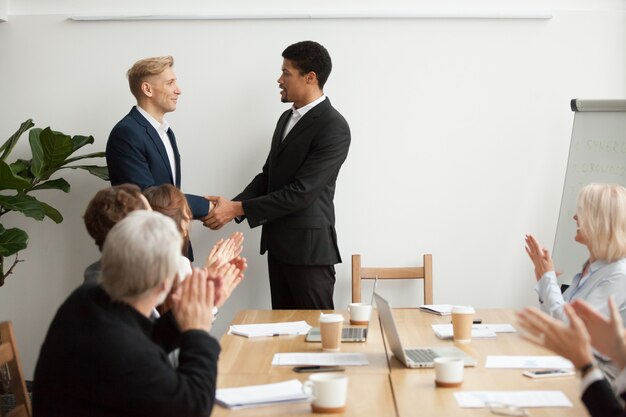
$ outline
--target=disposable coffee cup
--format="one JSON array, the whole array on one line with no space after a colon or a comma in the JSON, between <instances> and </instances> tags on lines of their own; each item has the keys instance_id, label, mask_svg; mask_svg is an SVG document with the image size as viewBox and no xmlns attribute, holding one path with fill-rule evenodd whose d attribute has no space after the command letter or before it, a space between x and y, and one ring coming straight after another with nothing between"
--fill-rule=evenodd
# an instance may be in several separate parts
<instances>
[{"instance_id":1,"label":"disposable coffee cup","mask_svg":"<svg viewBox=\"0 0 626 417\"><path fill-rule=\"evenodd\" d=\"M340 348L342 328L344 317L340 314L321 314L319 320L319 324L321 336L322 351L339 351Z\"/></svg>"},{"instance_id":2,"label":"disposable coffee cup","mask_svg":"<svg viewBox=\"0 0 626 417\"><path fill-rule=\"evenodd\" d=\"M343 413L346 408L348 381L348 377L343 374L324 373L311 375L308 380L303 383L303 392L312 398L311 406L313 413Z\"/></svg>"},{"instance_id":3,"label":"disposable coffee cup","mask_svg":"<svg viewBox=\"0 0 626 417\"><path fill-rule=\"evenodd\" d=\"M454 306L452 310L452 315L453 337L456 342L467 343L471 341L473 318L475 314L474 308L470 306Z\"/></svg>"},{"instance_id":4,"label":"disposable coffee cup","mask_svg":"<svg viewBox=\"0 0 626 417\"><path fill-rule=\"evenodd\" d=\"M435 377L435 383L437 387L445 387L443 388L457 387L461 385L463 381L464 362L464 358L444 357L439 357L434 359Z\"/></svg>"},{"instance_id":5,"label":"disposable coffee cup","mask_svg":"<svg viewBox=\"0 0 626 417\"><path fill-rule=\"evenodd\" d=\"M367 325L370 319L372 308L371 304L359 303L350 303L348 307L350 314L350 323L354 325Z\"/></svg>"}]
</instances>

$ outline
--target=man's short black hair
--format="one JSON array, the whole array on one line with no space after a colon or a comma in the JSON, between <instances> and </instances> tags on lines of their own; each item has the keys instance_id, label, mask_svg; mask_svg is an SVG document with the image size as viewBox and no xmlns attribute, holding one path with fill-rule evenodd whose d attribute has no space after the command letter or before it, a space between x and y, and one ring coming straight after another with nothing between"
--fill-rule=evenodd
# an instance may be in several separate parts
<instances>
[{"instance_id":1,"label":"man's short black hair","mask_svg":"<svg viewBox=\"0 0 626 417\"><path fill-rule=\"evenodd\" d=\"M332 70L332 64L330 56L327 50L323 46L316 42L312 41L302 41L289 46L282 52L282 57L291 61L294 67L298 69L302 75L312 71L316 73L320 89L324 86Z\"/></svg>"}]
</instances>

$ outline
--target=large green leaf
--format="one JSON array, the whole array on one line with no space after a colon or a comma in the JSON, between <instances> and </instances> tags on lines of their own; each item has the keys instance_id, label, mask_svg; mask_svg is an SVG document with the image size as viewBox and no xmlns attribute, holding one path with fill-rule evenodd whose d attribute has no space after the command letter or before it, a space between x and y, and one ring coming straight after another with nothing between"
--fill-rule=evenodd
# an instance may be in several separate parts
<instances>
[{"instance_id":1,"label":"large green leaf","mask_svg":"<svg viewBox=\"0 0 626 417\"><path fill-rule=\"evenodd\" d=\"M60 223L63 221L63 217L59 211L46 203L40 202L44 210L46 216L48 217L56 223Z\"/></svg>"},{"instance_id":2,"label":"large green leaf","mask_svg":"<svg viewBox=\"0 0 626 417\"><path fill-rule=\"evenodd\" d=\"M9 165L14 175L19 176L23 178L28 180L32 178L32 173L30 172L30 168L32 163L30 160L18 159Z\"/></svg>"},{"instance_id":3,"label":"large green leaf","mask_svg":"<svg viewBox=\"0 0 626 417\"><path fill-rule=\"evenodd\" d=\"M8 196L0 195L0 206L4 207L4 208L23 213L25 216L33 218L37 220L42 220L46 214L42 203L35 198L24 194L19 194L14 196Z\"/></svg>"},{"instance_id":4,"label":"large green leaf","mask_svg":"<svg viewBox=\"0 0 626 417\"><path fill-rule=\"evenodd\" d=\"M44 162L43 149L41 144L40 135L43 129L39 128L35 128L30 130L29 135L29 141L31 148L32 155L31 172L35 177L39 177L42 171Z\"/></svg>"},{"instance_id":5,"label":"large green leaf","mask_svg":"<svg viewBox=\"0 0 626 417\"><path fill-rule=\"evenodd\" d=\"M66 165L72 162L73 162L84 159L105 157L107 153L103 152L94 152L96 153L92 153L78 156L77 157L69 158L64 161L64 165Z\"/></svg>"},{"instance_id":6,"label":"large green leaf","mask_svg":"<svg viewBox=\"0 0 626 417\"><path fill-rule=\"evenodd\" d=\"M70 191L70 185L64 178L58 178L60 179L51 180L41 183L31 189L31 191L45 189L54 189L61 190L67 193Z\"/></svg>"},{"instance_id":7,"label":"large green leaf","mask_svg":"<svg viewBox=\"0 0 626 417\"><path fill-rule=\"evenodd\" d=\"M0 256L10 256L27 247L28 243L28 236L23 230L16 228L12 228L4 231L0 236Z\"/></svg>"},{"instance_id":8,"label":"large green leaf","mask_svg":"<svg viewBox=\"0 0 626 417\"><path fill-rule=\"evenodd\" d=\"M30 143L33 150L33 174L43 179L49 178L64 162L69 155L74 151L71 137L55 131L53 131L47 126L39 135L38 140L33 137L29 138L35 143ZM35 162L35 149L41 147L42 153L41 166L37 166Z\"/></svg>"},{"instance_id":9,"label":"large green leaf","mask_svg":"<svg viewBox=\"0 0 626 417\"><path fill-rule=\"evenodd\" d=\"M26 131L34 126L31 118L22 123L20 127L0 148L0 152L3 152L0 159L4 161L11 152L21 136Z\"/></svg>"},{"instance_id":10,"label":"large green leaf","mask_svg":"<svg viewBox=\"0 0 626 417\"><path fill-rule=\"evenodd\" d=\"M86 145L94 143L94 139L93 136L87 136L77 135L72 137L73 148L73 152L74 152Z\"/></svg>"},{"instance_id":11,"label":"large green leaf","mask_svg":"<svg viewBox=\"0 0 626 417\"><path fill-rule=\"evenodd\" d=\"M31 183L28 181L20 177L15 175L8 164L2 160L0 160L0 190L5 190L7 189L20 191L26 188L30 187Z\"/></svg>"},{"instance_id":12,"label":"large green leaf","mask_svg":"<svg viewBox=\"0 0 626 417\"><path fill-rule=\"evenodd\" d=\"M108 182L109 178L108 167L106 166L84 165L77 165L75 166L65 166L61 168L68 169L81 169L85 170L89 172L93 175Z\"/></svg>"}]
</instances>

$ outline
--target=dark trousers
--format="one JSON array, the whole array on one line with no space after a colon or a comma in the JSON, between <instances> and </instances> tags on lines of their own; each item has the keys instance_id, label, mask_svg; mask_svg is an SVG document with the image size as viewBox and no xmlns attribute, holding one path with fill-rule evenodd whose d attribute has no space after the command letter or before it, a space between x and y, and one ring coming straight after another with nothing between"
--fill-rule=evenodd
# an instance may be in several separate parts
<instances>
[{"instance_id":1,"label":"dark trousers","mask_svg":"<svg viewBox=\"0 0 626 417\"><path fill-rule=\"evenodd\" d=\"M276 310L280 309L311 310L334 310L333 295L335 279L335 269L333 265L314 266L292 265L281 262L268 255L268 267L270 282L272 308Z\"/></svg>"}]
</instances>

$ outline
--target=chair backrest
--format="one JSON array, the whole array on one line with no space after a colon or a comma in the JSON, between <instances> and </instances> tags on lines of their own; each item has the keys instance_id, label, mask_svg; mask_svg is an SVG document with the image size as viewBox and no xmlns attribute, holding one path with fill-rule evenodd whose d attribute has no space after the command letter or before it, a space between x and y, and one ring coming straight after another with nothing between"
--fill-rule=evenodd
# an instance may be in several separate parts
<instances>
[{"instance_id":1,"label":"chair backrest","mask_svg":"<svg viewBox=\"0 0 626 417\"><path fill-rule=\"evenodd\" d=\"M15 408L8 412L5 417L31 417L32 413L29 395L27 391L18 351L11 321L0 322L0 367L7 365L10 377L9 392L13 394L15 399Z\"/></svg>"},{"instance_id":2,"label":"chair backrest","mask_svg":"<svg viewBox=\"0 0 626 417\"><path fill-rule=\"evenodd\" d=\"M375 279L377 276L379 280L386 279L419 279L423 280L424 304L433 304L432 254L423 255L423 266L409 267L391 267L387 268L375 267L361 267L361 256L355 253L352 257L352 302L356 303L361 301L361 279Z\"/></svg>"}]
</instances>

